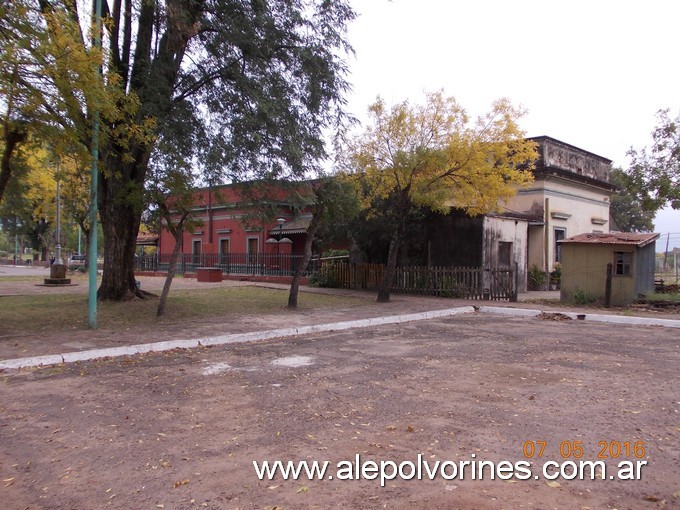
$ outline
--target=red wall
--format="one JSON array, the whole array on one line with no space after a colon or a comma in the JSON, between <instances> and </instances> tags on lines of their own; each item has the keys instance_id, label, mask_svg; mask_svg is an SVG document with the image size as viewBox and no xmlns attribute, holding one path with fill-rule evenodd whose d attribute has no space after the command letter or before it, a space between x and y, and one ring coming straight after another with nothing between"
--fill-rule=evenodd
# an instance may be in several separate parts
<instances>
[{"instance_id":1,"label":"red wall","mask_svg":"<svg viewBox=\"0 0 680 510\"><path fill-rule=\"evenodd\" d=\"M248 246L249 239L257 239L257 253L275 253L279 245L265 243L270 236L269 231L278 227L276 219L263 224L255 216L260 206L256 197L245 199L239 194L238 189L232 186L222 186L213 188L209 198L208 189L197 190L195 204L198 209L194 216L202 221L202 225L184 233L182 254L192 254L193 243L200 240L202 254L218 254L220 247L220 240L229 239L229 253L240 254L249 253ZM274 204L276 212L274 218L284 218L287 223L292 222L295 217L283 190L271 188L261 192L259 196L268 196L259 203ZM162 229L159 238L158 253L162 256L170 256L174 247L174 238L166 229ZM294 241L291 247L293 253L302 253L306 234L283 235ZM210 240L210 222L208 218L209 203L212 214L212 244ZM287 247L281 244L282 250L288 251Z\"/></svg>"}]
</instances>

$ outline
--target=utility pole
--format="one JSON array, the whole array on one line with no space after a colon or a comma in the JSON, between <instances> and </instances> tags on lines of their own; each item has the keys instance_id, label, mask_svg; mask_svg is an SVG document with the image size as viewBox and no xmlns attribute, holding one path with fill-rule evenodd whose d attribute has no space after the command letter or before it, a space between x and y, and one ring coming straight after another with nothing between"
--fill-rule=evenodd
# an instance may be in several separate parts
<instances>
[{"instance_id":1,"label":"utility pole","mask_svg":"<svg viewBox=\"0 0 680 510\"><path fill-rule=\"evenodd\" d=\"M92 141L92 160L91 177L90 200L90 210L89 212L91 233L88 254L88 325L90 329L96 329L97 325L97 264L98 248L97 221L98 199L97 201L98 186L99 129L99 112L96 104L93 114ZM95 49L101 48L101 20L102 0L96 0L94 45ZM101 73L101 66L97 65L98 77Z\"/></svg>"}]
</instances>

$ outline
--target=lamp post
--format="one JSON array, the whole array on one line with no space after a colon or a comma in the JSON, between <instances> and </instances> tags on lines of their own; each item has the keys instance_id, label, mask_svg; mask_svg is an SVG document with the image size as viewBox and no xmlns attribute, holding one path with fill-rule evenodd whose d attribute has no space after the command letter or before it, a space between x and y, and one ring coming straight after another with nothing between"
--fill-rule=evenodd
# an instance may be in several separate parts
<instances>
[{"instance_id":1,"label":"lamp post","mask_svg":"<svg viewBox=\"0 0 680 510\"><path fill-rule=\"evenodd\" d=\"M281 267L281 262L280 243L282 235L282 228L286 220L283 218L278 218L277 220L279 227L279 233L277 241L277 245L278 265L279 274L283 274Z\"/></svg>"},{"instance_id":2,"label":"lamp post","mask_svg":"<svg viewBox=\"0 0 680 510\"><path fill-rule=\"evenodd\" d=\"M56 181L56 234L55 255L55 259L54 264L59 265L63 265L63 261L61 255L61 214L60 191L60 183L59 166L59 162L57 162Z\"/></svg>"},{"instance_id":3,"label":"lamp post","mask_svg":"<svg viewBox=\"0 0 680 510\"><path fill-rule=\"evenodd\" d=\"M18 245L19 247L18 238L18 234L16 228L17 230L18 220L16 216L15 217L15 222L14 226L15 230L15 245L14 262L14 266L16 267L19 255L19 250Z\"/></svg>"},{"instance_id":4,"label":"lamp post","mask_svg":"<svg viewBox=\"0 0 680 510\"><path fill-rule=\"evenodd\" d=\"M278 218L277 220L279 227L279 232L278 241L280 242L282 234L282 228L285 223L286 220L283 218Z\"/></svg>"}]
</instances>

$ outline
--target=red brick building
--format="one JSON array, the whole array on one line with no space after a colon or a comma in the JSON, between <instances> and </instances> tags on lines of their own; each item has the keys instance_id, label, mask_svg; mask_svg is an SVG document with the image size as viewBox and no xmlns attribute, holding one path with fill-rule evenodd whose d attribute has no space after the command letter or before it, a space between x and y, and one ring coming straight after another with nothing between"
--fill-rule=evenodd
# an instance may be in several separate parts
<instances>
[{"instance_id":1,"label":"red brick building","mask_svg":"<svg viewBox=\"0 0 680 510\"><path fill-rule=\"evenodd\" d=\"M304 212L305 197L312 193L307 182L296 186L226 185L200 189L195 192L193 215L200 225L184 233L180 260L183 272L192 272L197 267L221 267L225 272L246 274L267 273L285 274L291 271L297 259L301 257L311 215ZM157 249L159 270L166 269L176 242L171 233L163 228L159 234Z\"/></svg>"}]
</instances>

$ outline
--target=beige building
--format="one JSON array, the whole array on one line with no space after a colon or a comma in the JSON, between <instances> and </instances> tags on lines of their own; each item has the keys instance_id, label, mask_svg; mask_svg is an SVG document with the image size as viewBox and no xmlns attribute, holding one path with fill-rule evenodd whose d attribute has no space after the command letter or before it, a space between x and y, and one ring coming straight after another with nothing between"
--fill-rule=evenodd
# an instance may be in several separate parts
<instances>
[{"instance_id":1,"label":"beige building","mask_svg":"<svg viewBox=\"0 0 680 510\"><path fill-rule=\"evenodd\" d=\"M611 196L617 189L608 182L611 169L611 160L548 137L530 138L538 144L539 157L534 170L535 180L531 185L518 191L517 195L502 205L506 212L526 215L529 219L527 237L527 268L535 266L547 272L552 271L561 258L559 241L578 234L587 233L605 233L610 231L609 209Z\"/></svg>"}]
</instances>

